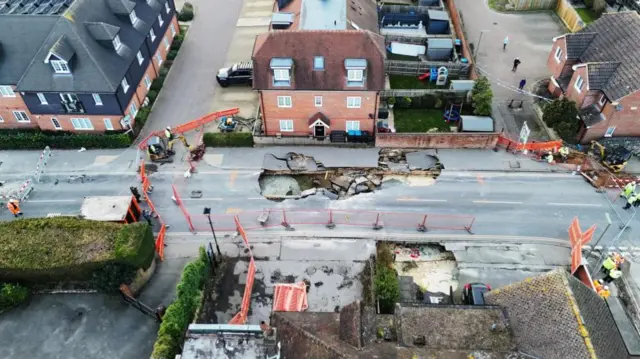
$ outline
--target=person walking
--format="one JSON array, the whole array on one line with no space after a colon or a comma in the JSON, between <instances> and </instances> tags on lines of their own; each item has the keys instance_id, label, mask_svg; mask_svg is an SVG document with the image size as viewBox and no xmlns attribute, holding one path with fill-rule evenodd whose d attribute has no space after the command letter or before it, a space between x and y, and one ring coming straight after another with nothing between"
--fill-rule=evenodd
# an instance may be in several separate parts
<instances>
[{"instance_id":1,"label":"person walking","mask_svg":"<svg viewBox=\"0 0 640 359\"><path fill-rule=\"evenodd\" d=\"M16 218L23 215L23 214L20 209L19 205L19 201L15 199L10 199L7 204L7 207L9 210Z\"/></svg>"},{"instance_id":2,"label":"person walking","mask_svg":"<svg viewBox=\"0 0 640 359\"><path fill-rule=\"evenodd\" d=\"M509 38L508 36L504 38L503 43L503 52L506 51L506 48L509 42Z\"/></svg>"},{"instance_id":3,"label":"person walking","mask_svg":"<svg viewBox=\"0 0 640 359\"><path fill-rule=\"evenodd\" d=\"M600 291L597 291L597 294L599 294L601 298L606 299L610 296L611 293L608 286L605 285Z\"/></svg>"},{"instance_id":4,"label":"person walking","mask_svg":"<svg viewBox=\"0 0 640 359\"><path fill-rule=\"evenodd\" d=\"M637 206L636 203L638 200L638 195L634 193L633 193L627 198L627 202L623 209L629 209L633 204L633 206Z\"/></svg>"},{"instance_id":5,"label":"person walking","mask_svg":"<svg viewBox=\"0 0 640 359\"><path fill-rule=\"evenodd\" d=\"M150 226L153 226L152 217L152 215L150 211L145 209L145 210L142 211L142 216L147 222Z\"/></svg>"},{"instance_id":6,"label":"person walking","mask_svg":"<svg viewBox=\"0 0 640 359\"><path fill-rule=\"evenodd\" d=\"M174 137L170 126L167 126L164 132L167 139L169 141L173 140Z\"/></svg>"},{"instance_id":7,"label":"person walking","mask_svg":"<svg viewBox=\"0 0 640 359\"><path fill-rule=\"evenodd\" d=\"M526 84L526 79L523 78L520 82L519 85L519 90L522 91Z\"/></svg>"},{"instance_id":8,"label":"person walking","mask_svg":"<svg viewBox=\"0 0 640 359\"><path fill-rule=\"evenodd\" d=\"M516 72L517 68L521 63L520 59L517 56L514 60L513 65L512 72Z\"/></svg>"},{"instance_id":9,"label":"person walking","mask_svg":"<svg viewBox=\"0 0 640 359\"><path fill-rule=\"evenodd\" d=\"M142 202L141 201L141 196L137 188L132 186L131 188L130 186L130 190L132 194L135 198L138 203Z\"/></svg>"},{"instance_id":10,"label":"person walking","mask_svg":"<svg viewBox=\"0 0 640 359\"><path fill-rule=\"evenodd\" d=\"M624 188L624 190L621 194L621 198L622 197L628 198L631 194L635 192L636 187L636 183L635 181L631 181L633 182L629 182Z\"/></svg>"}]
</instances>

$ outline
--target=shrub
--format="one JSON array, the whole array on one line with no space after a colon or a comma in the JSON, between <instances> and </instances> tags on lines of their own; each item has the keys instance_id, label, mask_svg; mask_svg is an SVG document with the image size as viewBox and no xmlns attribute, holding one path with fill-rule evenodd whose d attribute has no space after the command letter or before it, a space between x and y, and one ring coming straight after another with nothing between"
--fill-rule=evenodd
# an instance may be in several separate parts
<instances>
[{"instance_id":1,"label":"shrub","mask_svg":"<svg viewBox=\"0 0 640 359\"><path fill-rule=\"evenodd\" d=\"M412 97L411 108L422 108L423 104L422 101L422 97L414 97L413 99Z\"/></svg>"},{"instance_id":2,"label":"shrub","mask_svg":"<svg viewBox=\"0 0 640 359\"><path fill-rule=\"evenodd\" d=\"M180 49L182 45L184 40L184 36L181 34L175 36L171 45L171 49L174 50L178 50Z\"/></svg>"},{"instance_id":3,"label":"shrub","mask_svg":"<svg viewBox=\"0 0 640 359\"><path fill-rule=\"evenodd\" d=\"M117 263L108 263L99 271L94 272L91 281L91 287L108 293L111 292L118 292L121 284L126 283L131 283L134 279L136 275L137 269L130 265Z\"/></svg>"},{"instance_id":4,"label":"shrub","mask_svg":"<svg viewBox=\"0 0 640 359\"><path fill-rule=\"evenodd\" d=\"M476 80L472 89L471 94L473 104L474 112L473 110L474 115L481 116L487 116L491 115L491 109L493 94L491 89L489 80L485 77L481 77Z\"/></svg>"},{"instance_id":5,"label":"shrub","mask_svg":"<svg viewBox=\"0 0 640 359\"><path fill-rule=\"evenodd\" d=\"M23 302L27 299L29 293L27 288L21 286L8 283L3 283L0 288L0 312L13 307Z\"/></svg>"},{"instance_id":6,"label":"shrub","mask_svg":"<svg viewBox=\"0 0 640 359\"><path fill-rule=\"evenodd\" d=\"M253 147L253 137L251 133L243 132L232 132L230 133L205 133L203 140L204 144L209 147Z\"/></svg>"},{"instance_id":7,"label":"shrub","mask_svg":"<svg viewBox=\"0 0 640 359\"><path fill-rule=\"evenodd\" d=\"M200 246L200 256L195 260L187 264L184 269L180 281L177 286L177 298L167 309L163 317L153 351L152 358L157 359L173 359L178 352L185 331L193 319L200 303L205 278L209 270L208 263L205 256L202 255L204 248Z\"/></svg>"},{"instance_id":8,"label":"shrub","mask_svg":"<svg viewBox=\"0 0 640 359\"><path fill-rule=\"evenodd\" d=\"M411 106L412 100L410 97L401 97L398 102L398 106L404 108L408 108Z\"/></svg>"},{"instance_id":9,"label":"shrub","mask_svg":"<svg viewBox=\"0 0 640 359\"><path fill-rule=\"evenodd\" d=\"M162 75L162 71L160 74L160 76L153 80L150 90L153 91L160 92L160 91L163 86L165 80L165 76Z\"/></svg>"},{"instance_id":10,"label":"shrub","mask_svg":"<svg viewBox=\"0 0 640 359\"><path fill-rule=\"evenodd\" d=\"M147 95L147 96L149 99L149 104L151 107L157 98L158 94L158 92L156 91L149 91Z\"/></svg>"},{"instance_id":11,"label":"shrub","mask_svg":"<svg viewBox=\"0 0 640 359\"><path fill-rule=\"evenodd\" d=\"M168 75L169 69L165 67L164 67L160 69L159 74L160 77L163 77L163 82L165 77Z\"/></svg>"},{"instance_id":12,"label":"shrub","mask_svg":"<svg viewBox=\"0 0 640 359\"><path fill-rule=\"evenodd\" d=\"M194 12L193 5L189 2L185 2L179 14L178 15L178 20L180 21L187 22L193 20L194 16Z\"/></svg>"},{"instance_id":13,"label":"shrub","mask_svg":"<svg viewBox=\"0 0 640 359\"><path fill-rule=\"evenodd\" d=\"M399 282L395 270L381 264L376 265L375 282L375 292L380 304L381 313L392 313L396 302L400 296Z\"/></svg>"},{"instance_id":14,"label":"shrub","mask_svg":"<svg viewBox=\"0 0 640 359\"><path fill-rule=\"evenodd\" d=\"M149 107L145 107L140 109L136 115L133 129L134 135L136 135L137 136L144 126L150 114L151 108Z\"/></svg>"},{"instance_id":15,"label":"shrub","mask_svg":"<svg viewBox=\"0 0 640 359\"><path fill-rule=\"evenodd\" d=\"M32 218L0 223L0 280L9 281L17 280L36 283L57 282L70 280L81 281L92 280L94 272L99 271L111 262L145 269L149 267L154 257L155 244L151 227L145 223L123 224L86 220L73 217L57 217L55 218Z\"/></svg>"},{"instance_id":16,"label":"shrub","mask_svg":"<svg viewBox=\"0 0 640 359\"><path fill-rule=\"evenodd\" d=\"M543 120L548 126L553 128L558 135L564 140L570 143L575 143L577 134L579 130L580 125L578 117L578 111L575 102L567 99L566 97L561 99L558 99L546 104L543 110Z\"/></svg>"},{"instance_id":17,"label":"shrub","mask_svg":"<svg viewBox=\"0 0 640 359\"><path fill-rule=\"evenodd\" d=\"M395 105L396 101L396 98L394 97L390 97L387 99L387 103L390 107L391 106Z\"/></svg>"},{"instance_id":18,"label":"shrub","mask_svg":"<svg viewBox=\"0 0 640 359\"><path fill-rule=\"evenodd\" d=\"M173 60L177 57L178 51L179 50L170 50L167 56L168 61L169 60Z\"/></svg>"},{"instance_id":19,"label":"shrub","mask_svg":"<svg viewBox=\"0 0 640 359\"><path fill-rule=\"evenodd\" d=\"M54 149L77 149L84 147L88 149L97 148L125 148L131 145L132 141L125 133L113 132L102 134L78 134L67 132L49 132L26 130L12 130L10 131L0 131L0 150L33 149L43 149L44 147L49 146Z\"/></svg>"}]
</instances>

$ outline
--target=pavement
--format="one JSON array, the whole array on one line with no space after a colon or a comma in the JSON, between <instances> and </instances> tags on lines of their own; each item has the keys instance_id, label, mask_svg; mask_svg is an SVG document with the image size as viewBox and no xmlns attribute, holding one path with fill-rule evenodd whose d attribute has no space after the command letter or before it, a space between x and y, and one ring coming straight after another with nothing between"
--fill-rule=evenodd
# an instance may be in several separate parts
<instances>
[{"instance_id":1,"label":"pavement","mask_svg":"<svg viewBox=\"0 0 640 359\"><path fill-rule=\"evenodd\" d=\"M536 81L550 76L546 63L552 44L552 38L560 35L566 32L559 21L554 18L551 12L516 13L512 14L498 13L490 9L486 1L466 0L454 0L461 14L468 41L475 45L477 67L480 75L488 77L492 84L494 99L492 115L496 121L497 130L503 129L513 134L518 134L525 120L532 131L532 139L539 139L541 131L537 123L536 116L532 106L532 96L518 93L517 88L521 79L525 78L527 82L525 90L530 91ZM508 105L512 99L525 101L522 109L509 109ZM519 57L522 62L515 73L511 72L515 57ZM505 52L502 48L503 41L508 36L510 41ZM479 40L482 33L482 41Z\"/></svg>"}]
</instances>

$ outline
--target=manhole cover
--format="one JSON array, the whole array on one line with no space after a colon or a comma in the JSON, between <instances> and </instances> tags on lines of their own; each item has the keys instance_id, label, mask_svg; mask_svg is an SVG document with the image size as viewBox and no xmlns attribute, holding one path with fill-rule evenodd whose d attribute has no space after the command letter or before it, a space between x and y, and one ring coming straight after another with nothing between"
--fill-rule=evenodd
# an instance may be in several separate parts
<instances>
[{"instance_id":1,"label":"manhole cover","mask_svg":"<svg viewBox=\"0 0 640 359\"><path fill-rule=\"evenodd\" d=\"M512 168L516 169L520 168L520 162L518 161L509 161L509 166Z\"/></svg>"}]
</instances>

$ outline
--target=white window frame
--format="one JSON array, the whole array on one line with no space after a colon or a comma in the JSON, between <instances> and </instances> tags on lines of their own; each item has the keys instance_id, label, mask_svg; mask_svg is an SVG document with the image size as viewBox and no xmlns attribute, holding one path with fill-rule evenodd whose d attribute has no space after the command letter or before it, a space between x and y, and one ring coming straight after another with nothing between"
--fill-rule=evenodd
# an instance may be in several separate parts
<instances>
[{"instance_id":1,"label":"white window frame","mask_svg":"<svg viewBox=\"0 0 640 359\"><path fill-rule=\"evenodd\" d=\"M31 122L26 112L22 111L12 111L15 119L16 119L17 122L22 123L29 123Z\"/></svg>"},{"instance_id":2,"label":"white window frame","mask_svg":"<svg viewBox=\"0 0 640 359\"><path fill-rule=\"evenodd\" d=\"M290 69L283 69L279 68L277 69L273 69L274 77L274 81L279 82L289 82L290 80Z\"/></svg>"},{"instance_id":3,"label":"white window frame","mask_svg":"<svg viewBox=\"0 0 640 359\"><path fill-rule=\"evenodd\" d=\"M129 107L129 115L133 118L135 119L136 115L137 115L138 109L136 104L135 101L132 101Z\"/></svg>"},{"instance_id":4,"label":"white window frame","mask_svg":"<svg viewBox=\"0 0 640 359\"><path fill-rule=\"evenodd\" d=\"M151 85L152 85L152 81L150 79L148 74L145 74L144 79L145 84L147 89L150 89Z\"/></svg>"},{"instance_id":5,"label":"white window frame","mask_svg":"<svg viewBox=\"0 0 640 359\"><path fill-rule=\"evenodd\" d=\"M37 93L37 96L39 100L41 105L48 105L48 102L46 98L43 93Z\"/></svg>"},{"instance_id":6,"label":"white window frame","mask_svg":"<svg viewBox=\"0 0 640 359\"><path fill-rule=\"evenodd\" d=\"M58 130L62 130L62 127L60 122L57 118L53 117L51 119L52 124L54 128L54 129Z\"/></svg>"},{"instance_id":7,"label":"white window frame","mask_svg":"<svg viewBox=\"0 0 640 359\"><path fill-rule=\"evenodd\" d=\"M175 27L173 23L171 23L170 26L170 28L172 36L173 38L176 34L176 30Z\"/></svg>"},{"instance_id":8,"label":"white window frame","mask_svg":"<svg viewBox=\"0 0 640 359\"><path fill-rule=\"evenodd\" d=\"M584 81L580 74L578 76L574 84L574 88L579 92L583 91L582 90L583 84L584 86Z\"/></svg>"},{"instance_id":9,"label":"white window frame","mask_svg":"<svg viewBox=\"0 0 640 359\"><path fill-rule=\"evenodd\" d=\"M96 106L103 106L103 102L99 94L95 93L92 94L92 95L94 102Z\"/></svg>"},{"instance_id":10,"label":"white window frame","mask_svg":"<svg viewBox=\"0 0 640 359\"><path fill-rule=\"evenodd\" d=\"M313 67L315 71L321 71L325 70L325 58L322 56L315 56L313 62ZM321 61L322 65L323 66L316 66L316 61Z\"/></svg>"},{"instance_id":11,"label":"white window frame","mask_svg":"<svg viewBox=\"0 0 640 359\"><path fill-rule=\"evenodd\" d=\"M135 11L136 10L132 10L129 14L129 18L131 22L132 25L135 25L139 20Z\"/></svg>"},{"instance_id":12,"label":"white window frame","mask_svg":"<svg viewBox=\"0 0 640 359\"><path fill-rule=\"evenodd\" d=\"M70 118L70 122L71 122L74 129L77 130L86 130L91 131L89 130L94 130L93 124L89 118Z\"/></svg>"},{"instance_id":13,"label":"white window frame","mask_svg":"<svg viewBox=\"0 0 640 359\"><path fill-rule=\"evenodd\" d=\"M171 9L168 3L169 2L165 2L164 4L167 15L171 10Z\"/></svg>"},{"instance_id":14,"label":"white window frame","mask_svg":"<svg viewBox=\"0 0 640 359\"><path fill-rule=\"evenodd\" d=\"M279 120L280 132L293 132L294 130L294 125L293 120Z\"/></svg>"},{"instance_id":15,"label":"white window frame","mask_svg":"<svg viewBox=\"0 0 640 359\"><path fill-rule=\"evenodd\" d=\"M600 99L599 97L598 103L600 106L601 107L605 105L606 103L606 98L605 94L601 94Z\"/></svg>"},{"instance_id":16,"label":"white window frame","mask_svg":"<svg viewBox=\"0 0 640 359\"><path fill-rule=\"evenodd\" d=\"M355 130L360 130L360 121L351 121L347 120L345 125L345 129L346 131Z\"/></svg>"},{"instance_id":17,"label":"white window frame","mask_svg":"<svg viewBox=\"0 0 640 359\"><path fill-rule=\"evenodd\" d=\"M136 55L139 65L142 65L143 61L144 63L144 58L141 52L142 51L138 51Z\"/></svg>"},{"instance_id":18,"label":"white window frame","mask_svg":"<svg viewBox=\"0 0 640 359\"><path fill-rule=\"evenodd\" d=\"M152 27L149 32L149 34L151 38L152 43L154 40L155 42L156 37L155 33Z\"/></svg>"},{"instance_id":19,"label":"white window frame","mask_svg":"<svg viewBox=\"0 0 640 359\"><path fill-rule=\"evenodd\" d=\"M279 108L292 108L292 97L290 96L278 96L277 99L277 104Z\"/></svg>"},{"instance_id":20,"label":"white window frame","mask_svg":"<svg viewBox=\"0 0 640 359\"><path fill-rule=\"evenodd\" d=\"M360 69L351 69L347 70L347 78L348 82L363 82L364 78L364 70Z\"/></svg>"},{"instance_id":21,"label":"white window frame","mask_svg":"<svg viewBox=\"0 0 640 359\"><path fill-rule=\"evenodd\" d=\"M50 62L53 68L55 73L62 74L66 74L70 73L70 70L68 65L67 62L60 60L50 60Z\"/></svg>"},{"instance_id":22,"label":"white window frame","mask_svg":"<svg viewBox=\"0 0 640 359\"><path fill-rule=\"evenodd\" d=\"M347 108L361 108L362 104L362 98L360 97L347 97Z\"/></svg>"},{"instance_id":23,"label":"white window frame","mask_svg":"<svg viewBox=\"0 0 640 359\"><path fill-rule=\"evenodd\" d=\"M165 50L169 50L170 46L170 44L166 36L164 36L163 39L163 41L165 45Z\"/></svg>"},{"instance_id":24,"label":"white window frame","mask_svg":"<svg viewBox=\"0 0 640 359\"><path fill-rule=\"evenodd\" d=\"M322 107L323 103L323 97L321 96L315 96L314 99L314 103L315 107Z\"/></svg>"},{"instance_id":25,"label":"white window frame","mask_svg":"<svg viewBox=\"0 0 640 359\"><path fill-rule=\"evenodd\" d=\"M157 17L158 21L160 26L163 26L164 22L164 21L162 17L161 13L159 13Z\"/></svg>"},{"instance_id":26,"label":"white window frame","mask_svg":"<svg viewBox=\"0 0 640 359\"><path fill-rule=\"evenodd\" d=\"M112 41L112 43L116 51L118 51L122 46L121 40L120 39L118 35L116 35Z\"/></svg>"},{"instance_id":27,"label":"white window frame","mask_svg":"<svg viewBox=\"0 0 640 359\"><path fill-rule=\"evenodd\" d=\"M609 126L605 132L604 137L612 137L613 133L615 132L616 126Z\"/></svg>"},{"instance_id":28,"label":"white window frame","mask_svg":"<svg viewBox=\"0 0 640 359\"><path fill-rule=\"evenodd\" d=\"M121 81L121 85L124 93L128 93L127 92L130 87L126 78L123 78Z\"/></svg>"},{"instance_id":29,"label":"white window frame","mask_svg":"<svg viewBox=\"0 0 640 359\"><path fill-rule=\"evenodd\" d=\"M559 46L558 46L555 52L554 57L557 63L560 63L563 52L562 48Z\"/></svg>"},{"instance_id":30,"label":"white window frame","mask_svg":"<svg viewBox=\"0 0 640 359\"><path fill-rule=\"evenodd\" d=\"M3 97L16 97L15 93L11 87L12 86L0 86L0 95Z\"/></svg>"},{"instance_id":31,"label":"white window frame","mask_svg":"<svg viewBox=\"0 0 640 359\"><path fill-rule=\"evenodd\" d=\"M161 66L162 62L163 62L162 57L159 51L155 53L157 54L155 55L158 66Z\"/></svg>"},{"instance_id":32,"label":"white window frame","mask_svg":"<svg viewBox=\"0 0 640 359\"><path fill-rule=\"evenodd\" d=\"M111 118L103 118L103 122L105 126L105 130L112 131L114 130L114 128L113 124L111 120Z\"/></svg>"}]
</instances>

